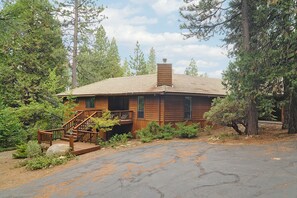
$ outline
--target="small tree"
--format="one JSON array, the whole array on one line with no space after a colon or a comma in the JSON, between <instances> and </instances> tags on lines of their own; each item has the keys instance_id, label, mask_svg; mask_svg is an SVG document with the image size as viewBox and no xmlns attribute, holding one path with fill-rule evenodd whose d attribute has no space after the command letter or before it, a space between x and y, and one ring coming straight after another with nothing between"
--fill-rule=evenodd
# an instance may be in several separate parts
<instances>
[{"instance_id":1,"label":"small tree","mask_svg":"<svg viewBox=\"0 0 297 198\"><path fill-rule=\"evenodd\" d=\"M224 126L232 127L239 135L241 135L246 132L246 128L247 126L246 121L247 117L246 112L247 108L247 104L246 102L242 100L238 100L232 96L228 96L224 98L217 98L213 100L212 106L210 110L204 114L204 118L208 121L211 121L212 123ZM245 128L244 132L240 130L239 125L240 124L245 127Z\"/></svg>"},{"instance_id":2,"label":"small tree","mask_svg":"<svg viewBox=\"0 0 297 198\"><path fill-rule=\"evenodd\" d=\"M143 52L142 51L140 47L140 45L138 41L136 42L136 46L134 50L134 56L130 56L129 67L132 69L133 73L133 74L138 75L148 74L147 66L146 63Z\"/></svg>"},{"instance_id":3,"label":"small tree","mask_svg":"<svg viewBox=\"0 0 297 198\"><path fill-rule=\"evenodd\" d=\"M154 49L153 46L150 50L148 58L147 65L148 73L151 74L157 73L156 72L156 54Z\"/></svg>"},{"instance_id":4,"label":"small tree","mask_svg":"<svg viewBox=\"0 0 297 198\"><path fill-rule=\"evenodd\" d=\"M100 131L106 132L112 130L113 126L117 125L121 125L119 123L120 119L119 121L118 117L113 118L110 111L107 111L103 112L101 117L93 118L91 118L91 119L93 123L93 129Z\"/></svg>"},{"instance_id":5,"label":"small tree","mask_svg":"<svg viewBox=\"0 0 297 198\"><path fill-rule=\"evenodd\" d=\"M187 75L194 76L198 76L198 69L196 61L192 58L189 65L185 70L185 74Z\"/></svg>"}]
</instances>

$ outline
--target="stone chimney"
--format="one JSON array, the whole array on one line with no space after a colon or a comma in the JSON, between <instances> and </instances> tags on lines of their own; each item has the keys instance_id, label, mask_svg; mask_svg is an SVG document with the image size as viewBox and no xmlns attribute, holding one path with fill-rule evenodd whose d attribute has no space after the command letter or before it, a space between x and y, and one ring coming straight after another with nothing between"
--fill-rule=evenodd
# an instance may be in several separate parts
<instances>
[{"instance_id":1,"label":"stone chimney","mask_svg":"<svg viewBox=\"0 0 297 198\"><path fill-rule=\"evenodd\" d=\"M167 60L168 59L164 58L162 63L157 64L157 86L161 86L164 85L168 86L172 86L172 64L170 64L166 63Z\"/></svg>"}]
</instances>

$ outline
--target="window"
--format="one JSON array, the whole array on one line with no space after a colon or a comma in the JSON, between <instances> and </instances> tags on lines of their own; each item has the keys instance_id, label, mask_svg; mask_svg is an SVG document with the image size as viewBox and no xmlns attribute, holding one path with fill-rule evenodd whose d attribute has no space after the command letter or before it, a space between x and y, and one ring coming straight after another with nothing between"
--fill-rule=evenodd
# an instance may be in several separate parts
<instances>
[{"instance_id":1,"label":"window","mask_svg":"<svg viewBox=\"0 0 297 198\"><path fill-rule=\"evenodd\" d=\"M137 111L138 118L144 118L144 96L138 96L138 113Z\"/></svg>"},{"instance_id":2,"label":"window","mask_svg":"<svg viewBox=\"0 0 297 198\"><path fill-rule=\"evenodd\" d=\"M86 108L94 108L95 106L95 97L89 97L91 98L86 98Z\"/></svg>"},{"instance_id":3,"label":"window","mask_svg":"<svg viewBox=\"0 0 297 198\"><path fill-rule=\"evenodd\" d=\"M192 97L185 97L184 102L184 119L187 119L188 120L192 118Z\"/></svg>"}]
</instances>

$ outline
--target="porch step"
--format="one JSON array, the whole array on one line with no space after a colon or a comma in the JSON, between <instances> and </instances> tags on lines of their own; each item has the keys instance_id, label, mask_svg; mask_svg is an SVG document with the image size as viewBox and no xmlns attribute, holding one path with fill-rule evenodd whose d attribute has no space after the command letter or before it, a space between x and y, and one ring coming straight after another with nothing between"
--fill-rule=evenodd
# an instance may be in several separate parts
<instances>
[{"instance_id":1,"label":"porch step","mask_svg":"<svg viewBox=\"0 0 297 198\"><path fill-rule=\"evenodd\" d=\"M62 137L61 140L68 141L69 141L69 137ZM72 138L74 139L74 142L77 142L78 141L77 137Z\"/></svg>"},{"instance_id":2,"label":"porch step","mask_svg":"<svg viewBox=\"0 0 297 198\"><path fill-rule=\"evenodd\" d=\"M69 141L70 135L71 134L65 134L64 137L61 138L61 140ZM77 142L78 141L77 136L77 134L75 133L72 134L74 142Z\"/></svg>"}]
</instances>

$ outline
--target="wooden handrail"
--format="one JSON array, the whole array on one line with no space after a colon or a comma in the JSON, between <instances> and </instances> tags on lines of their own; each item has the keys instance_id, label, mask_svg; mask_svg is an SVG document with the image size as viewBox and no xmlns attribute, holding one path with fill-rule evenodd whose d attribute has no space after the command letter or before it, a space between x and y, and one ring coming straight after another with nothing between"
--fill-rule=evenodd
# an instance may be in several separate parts
<instances>
[{"instance_id":1,"label":"wooden handrail","mask_svg":"<svg viewBox=\"0 0 297 198\"><path fill-rule=\"evenodd\" d=\"M64 124L63 123L63 128L68 124L75 120L77 118L82 114L84 113L84 111L80 111L78 114L69 120Z\"/></svg>"},{"instance_id":2,"label":"wooden handrail","mask_svg":"<svg viewBox=\"0 0 297 198\"><path fill-rule=\"evenodd\" d=\"M63 128L55 128L57 129L44 130L42 131L46 132L50 132L61 131L65 129Z\"/></svg>"},{"instance_id":3,"label":"wooden handrail","mask_svg":"<svg viewBox=\"0 0 297 198\"><path fill-rule=\"evenodd\" d=\"M42 134L46 134L51 135L53 134L53 132L45 131L38 131L38 133Z\"/></svg>"},{"instance_id":4,"label":"wooden handrail","mask_svg":"<svg viewBox=\"0 0 297 198\"><path fill-rule=\"evenodd\" d=\"M49 141L48 139L50 146L52 145L53 133L53 132L42 131L38 130L38 143L40 144L44 141L42 137L44 135L50 136L49 137Z\"/></svg>"},{"instance_id":5,"label":"wooden handrail","mask_svg":"<svg viewBox=\"0 0 297 198\"><path fill-rule=\"evenodd\" d=\"M84 124L88 121L89 121L91 117L92 117L99 112L97 111L93 113L82 122L73 128L75 130L77 130L80 126Z\"/></svg>"}]
</instances>

